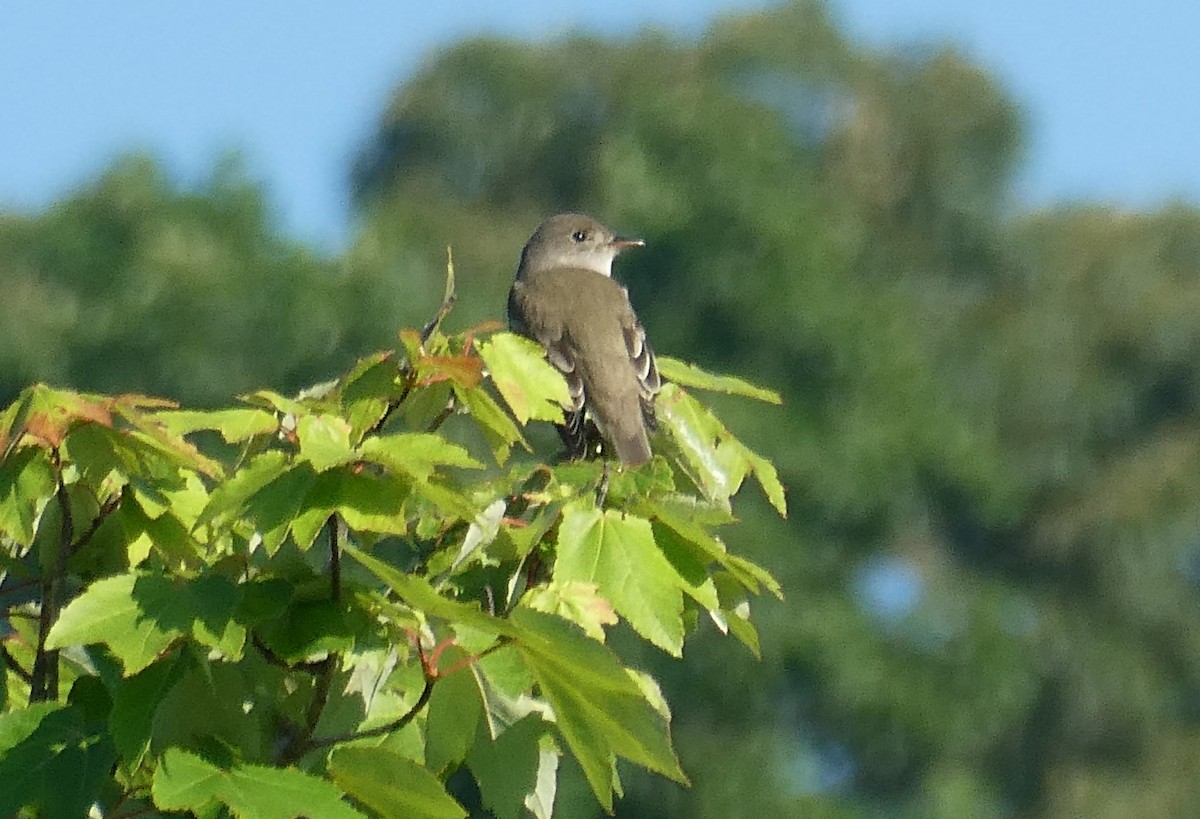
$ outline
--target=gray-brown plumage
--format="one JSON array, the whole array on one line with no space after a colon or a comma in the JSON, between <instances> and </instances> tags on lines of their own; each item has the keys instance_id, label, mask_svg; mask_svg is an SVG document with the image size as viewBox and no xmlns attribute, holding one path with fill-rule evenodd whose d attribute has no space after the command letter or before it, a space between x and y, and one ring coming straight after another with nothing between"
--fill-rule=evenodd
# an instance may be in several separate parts
<instances>
[{"instance_id":1,"label":"gray-brown plumage","mask_svg":"<svg viewBox=\"0 0 1200 819\"><path fill-rule=\"evenodd\" d=\"M525 246L507 304L511 329L535 340L545 348L548 360L566 377L573 402L560 433L571 457L583 457L599 434L619 460L633 467L651 458L647 431L655 428L653 401L661 385L654 355L624 289L611 278L612 261L622 249L644 245L641 240L621 238L590 217L579 214L562 214L550 218L541 224Z\"/></svg>"}]
</instances>

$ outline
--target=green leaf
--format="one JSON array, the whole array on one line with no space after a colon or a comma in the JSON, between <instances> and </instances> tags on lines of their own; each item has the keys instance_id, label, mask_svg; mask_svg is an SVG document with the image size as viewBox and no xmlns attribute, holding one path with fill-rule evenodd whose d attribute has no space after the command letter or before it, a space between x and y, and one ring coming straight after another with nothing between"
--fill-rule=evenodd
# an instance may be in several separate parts
<instances>
[{"instance_id":1,"label":"green leaf","mask_svg":"<svg viewBox=\"0 0 1200 819\"><path fill-rule=\"evenodd\" d=\"M782 404L782 398L778 392L757 386L734 376L711 374L690 363L684 362L674 358L659 355L655 358L661 377L683 386L747 397L778 405Z\"/></svg>"},{"instance_id":2,"label":"green leaf","mask_svg":"<svg viewBox=\"0 0 1200 819\"><path fill-rule=\"evenodd\" d=\"M124 680L117 689L114 697L113 706L108 718L109 728L114 744L123 760L133 768L138 765L149 744L154 715L161 701L182 674L185 664L180 658L154 663L136 674Z\"/></svg>"},{"instance_id":3,"label":"green leaf","mask_svg":"<svg viewBox=\"0 0 1200 819\"><path fill-rule=\"evenodd\" d=\"M751 578L756 585L750 588L757 593L758 585L764 587L778 599L783 600L782 589L777 579L765 569L753 562L738 555L729 555L725 563L726 568L732 574L741 578Z\"/></svg>"},{"instance_id":4,"label":"green leaf","mask_svg":"<svg viewBox=\"0 0 1200 819\"><path fill-rule=\"evenodd\" d=\"M718 455L717 447L721 441L729 437L728 431L704 406L673 384L665 384L656 401L656 413L660 424L679 448L682 458L681 464L708 500L725 502L737 491L741 478Z\"/></svg>"},{"instance_id":5,"label":"green leaf","mask_svg":"<svg viewBox=\"0 0 1200 819\"><path fill-rule=\"evenodd\" d=\"M239 397L245 402L273 409L281 413L298 417L311 413L310 409L302 403L271 390L262 389Z\"/></svg>"},{"instance_id":6,"label":"green leaf","mask_svg":"<svg viewBox=\"0 0 1200 819\"><path fill-rule=\"evenodd\" d=\"M440 594L425 579L405 573L347 544L345 552L359 562L395 591L406 604L430 616L469 626L489 634L515 636L516 630L506 621L483 612L477 606L450 599Z\"/></svg>"},{"instance_id":7,"label":"green leaf","mask_svg":"<svg viewBox=\"0 0 1200 819\"><path fill-rule=\"evenodd\" d=\"M151 417L162 424L170 434L181 436L201 430L217 430L226 442L233 444L256 436L275 432L279 425L277 416L273 413L253 408L232 408L215 411L199 411L179 410L154 413Z\"/></svg>"},{"instance_id":8,"label":"green leaf","mask_svg":"<svg viewBox=\"0 0 1200 819\"><path fill-rule=\"evenodd\" d=\"M697 558L696 549L668 527L656 522L652 525L655 541L682 580L681 589L709 612L719 608L719 601L716 587L708 574L707 565L708 561Z\"/></svg>"},{"instance_id":9,"label":"green leaf","mask_svg":"<svg viewBox=\"0 0 1200 819\"><path fill-rule=\"evenodd\" d=\"M213 490L205 507L198 517L196 525L203 525L225 514L239 511L244 508L249 499L263 488L293 467L286 454L276 450L259 454Z\"/></svg>"},{"instance_id":10,"label":"green leaf","mask_svg":"<svg viewBox=\"0 0 1200 819\"><path fill-rule=\"evenodd\" d=\"M581 765L597 799L606 811L612 812L612 762L614 754L681 783L687 782L671 747L667 723L644 697L639 685L626 672L611 651L562 619L523 608L514 609L510 619L520 628L520 637L515 644L553 710L557 727Z\"/></svg>"},{"instance_id":11,"label":"green leaf","mask_svg":"<svg viewBox=\"0 0 1200 819\"><path fill-rule=\"evenodd\" d=\"M554 579L548 583L529 589L521 599L521 604L534 610L556 615L579 625L587 635L601 642L605 640L604 626L617 624L618 619L610 601L598 594L598 584L572 580L565 581Z\"/></svg>"},{"instance_id":12,"label":"green leaf","mask_svg":"<svg viewBox=\"0 0 1200 819\"><path fill-rule=\"evenodd\" d=\"M563 408L570 405L571 401L565 378L545 359L545 352L537 343L511 333L497 333L487 341L479 343L478 349L490 372L492 380L520 423L524 425L533 419L562 423L563 419Z\"/></svg>"},{"instance_id":13,"label":"green leaf","mask_svg":"<svg viewBox=\"0 0 1200 819\"><path fill-rule=\"evenodd\" d=\"M10 452L10 448L15 448L17 440L23 435L23 423L32 392L31 388L27 388L19 394L16 400L0 413L0 462Z\"/></svg>"},{"instance_id":14,"label":"green leaf","mask_svg":"<svg viewBox=\"0 0 1200 819\"><path fill-rule=\"evenodd\" d=\"M352 438L355 442L360 441L364 433L383 419L388 412L391 401L399 397L402 388L399 383L397 366L394 360L394 351L384 351L359 360L342 379L340 385L342 402L345 408L345 416L354 430Z\"/></svg>"},{"instance_id":15,"label":"green leaf","mask_svg":"<svg viewBox=\"0 0 1200 819\"><path fill-rule=\"evenodd\" d=\"M127 675L135 674L147 666L182 633L176 590L171 581L164 576L133 572L96 581L63 609L48 636L46 645L49 650L93 643L105 643L121 661ZM160 622L160 615L166 615L170 625Z\"/></svg>"},{"instance_id":16,"label":"green leaf","mask_svg":"<svg viewBox=\"0 0 1200 819\"><path fill-rule=\"evenodd\" d=\"M177 748L168 748L154 774L152 793L155 804L159 809L179 811L201 811L215 803L227 805L234 814L243 819L294 819L300 815L335 819L362 819L363 815L344 801L334 784L294 769L280 769L257 765L235 765L228 769L219 767L196 755Z\"/></svg>"},{"instance_id":17,"label":"green leaf","mask_svg":"<svg viewBox=\"0 0 1200 819\"><path fill-rule=\"evenodd\" d=\"M787 510L784 489L779 479L775 466L768 460L742 445L743 455L749 461L752 471L763 490L768 500L781 517L787 518Z\"/></svg>"},{"instance_id":18,"label":"green leaf","mask_svg":"<svg viewBox=\"0 0 1200 819\"><path fill-rule=\"evenodd\" d=\"M355 531L402 535L408 532L408 522L401 510L405 499L409 496L410 488L404 480L389 476L379 476L366 473L358 473L344 476L337 495L337 508L348 526Z\"/></svg>"},{"instance_id":19,"label":"green leaf","mask_svg":"<svg viewBox=\"0 0 1200 819\"><path fill-rule=\"evenodd\" d=\"M157 757L170 747L204 747L224 758L229 749L237 749L240 756L264 759L276 737L277 717L261 698L263 690L281 690L284 684L281 671L272 667L251 667L229 663L208 661L200 651L180 652L178 679L168 683L151 720L150 754Z\"/></svg>"},{"instance_id":20,"label":"green leaf","mask_svg":"<svg viewBox=\"0 0 1200 819\"><path fill-rule=\"evenodd\" d=\"M41 515L56 489L55 475L46 450L35 446L29 446L17 450L0 464L0 535L6 536L22 545L31 545Z\"/></svg>"},{"instance_id":21,"label":"green leaf","mask_svg":"<svg viewBox=\"0 0 1200 819\"><path fill-rule=\"evenodd\" d=\"M455 385L454 392L460 402L465 406L479 426L490 446L497 465L503 465L510 455L512 446L518 444L529 449L518 426L491 396L481 388L463 388Z\"/></svg>"},{"instance_id":22,"label":"green leaf","mask_svg":"<svg viewBox=\"0 0 1200 819\"><path fill-rule=\"evenodd\" d=\"M223 575L210 571L191 580L185 585L179 605L191 616L191 631L194 638L200 644L215 650L224 657L232 661L240 661L246 638L246 627L232 619L241 599L241 588Z\"/></svg>"},{"instance_id":23,"label":"green leaf","mask_svg":"<svg viewBox=\"0 0 1200 819\"><path fill-rule=\"evenodd\" d=\"M439 679L433 689L428 708L426 727L426 766L439 774L447 774L465 759L468 751L474 741L483 712L482 696L476 676L465 667ZM447 668L466 659L467 655L461 648L452 647L444 653L440 666Z\"/></svg>"},{"instance_id":24,"label":"green leaf","mask_svg":"<svg viewBox=\"0 0 1200 819\"><path fill-rule=\"evenodd\" d=\"M521 719L505 730L494 740L483 737L471 748L467 764L479 787L484 804L499 819L519 819L524 816L523 807L529 807L535 815L549 817L555 791L558 754L552 749L542 750L549 725L538 715L532 714ZM548 790L543 781L543 773L549 774Z\"/></svg>"},{"instance_id":25,"label":"green leaf","mask_svg":"<svg viewBox=\"0 0 1200 819\"><path fill-rule=\"evenodd\" d=\"M42 808L37 814L48 819L75 819L87 815L89 808L98 796L115 758L112 742L106 737L89 730L84 712L75 707L64 708L57 704L41 703L0 716L0 802L0 816L16 816L20 807L38 805Z\"/></svg>"},{"instance_id":26,"label":"green leaf","mask_svg":"<svg viewBox=\"0 0 1200 819\"><path fill-rule=\"evenodd\" d=\"M259 632L262 639L278 656L289 662L300 662L317 655L346 651L353 648L357 632L352 623L356 612L345 605L328 600L296 601L287 608L281 617L263 626Z\"/></svg>"},{"instance_id":27,"label":"green leaf","mask_svg":"<svg viewBox=\"0 0 1200 819\"><path fill-rule=\"evenodd\" d=\"M726 625L731 633L747 648L756 659L761 659L761 648L757 629L750 620L747 612L743 612L740 606L730 610L724 611Z\"/></svg>"},{"instance_id":28,"label":"green leaf","mask_svg":"<svg viewBox=\"0 0 1200 819\"><path fill-rule=\"evenodd\" d=\"M198 472L217 479L224 478L221 464L204 455L192 444L179 435L172 434L151 414L143 412L137 408L136 402L130 403L129 396L119 396L114 404L114 408L121 417L134 427L133 431L122 431L114 448L118 453L124 448L131 448L135 440L144 449L154 450L160 458L166 459L177 467ZM114 437L117 431L113 430Z\"/></svg>"},{"instance_id":29,"label":"green leaf","mask_svg":"<svg viewBox=\"0 0 1200 819\"><path fill-rule=\"evenodd\" d=\"M781 516L787 517L784 491L774 467L735 438L707 408L676 385L666 384L655 401L658 417L678 448L681 456L681 465L707 499L725 503L738 491L746 475L753 473L763 488L768 499Z\"/></svg>"},{"instance_id":30,"label":"green leaf","mask_svg":"<svg viewBox=\"0 0 1200 819\"><path fill-rule=\"evenodd\" d=\"M781 600L782 592L778 581L766 570L749 560L729 553L721 540L703 526L704 511L679 502L656 502L639 505L639 511L654 520L656 535L664 545L664 551L689 550L691 559L705 565L714 561L746 588L757 593L764 587Z\"/></svg>"},{"instance_id":31,"label":"green leaf","mask_svg":"<svg viewBox=\"0 0 1200 819\"><path fill-rule=\"evenodd\" d=\"M446 791L441 782L425 768L402 756L384 748L353 746L336 749L330 757L329 769L333 780L347 793L382 816L418 819L461 819L468 814Z\"/></svg>"},{"instance_id":32,"label":"green leaf","mask_svg":"<svg viewBox=\"0 0 1200 819\"><path fill-rule=\"evenodd\" d=\"M483 466L462 447L448 441L439 435L431 433L402 433L390 435L374 437L363 442L359 452L366 458L421 481L428 481L440 466L477 469Z\"/></svg>"},{"instance_id":33,"label":"green leaf","mask_svg":"<svg viewBox=\"0 0 1200 819\"><path fill-rule=\"evenodd\" d=\"M646 519L611 510L601 511L581 501L565 506L558 534L554 578L560 582L577 581L597 584L602 594L638 633L674 656L681 656L683 636L681 588L684 582L655 543L650 522Z\"/></svg>"},{"instance_id":34,"label":"green leaf","mask_svg":"<svg viewBox=\"0 0 1200 819\"><path fill-rule=\"evenodd\" d=\"M231 619L240 599L240 589L224 576L208 573L189 580L149 572L132 572L96 581L62 611L47 639L47 648L105 643L123 664L126 675L136 674L148 665L179 636L191 633L200 644L214 648L231 659L239 659L245 640L245 627Z\"/></svg>"},{"instance_id":35,"label":"green leaf","mask_svg":"<svg viewBox=\"0 0 1200 819\"><path fill-rule=\"evenodd\" d=\"M299 464L280 473L247 500L244 514L256 527L261 536L264 547L269 554L274 554L285 539L288 532L298 523L297 519L305 508L305 502L310 492L320 477L309 464ZM310 534L314 534L320 523L309 520ZM303 545L305 549L311 542L311 536Z\"/></svg>"},{"instance_id":36,"label":"green leaf","mask_svg":"<svg viewBox=\"0 0 1200 819\"><path fill-rule=\"evenodd\" d=\"M58 703L42 702L0 715L0 774L3 784L0 788L0 816L15 817L19 808L38 801L42 793L42 773L53 757L54 749L49 746L49 737L59 732L61 724L71 722L64 706Z\"/></svg>"},{"instance_id":37,"label":"green leaf","mask_svg":"<svg viewBox=\"0 0 1200 819\"><path fill-rule=\"evenodd\" d=\"M300 457L310 463L315 471L319 473L334 467L354 461L357 457L354 449L350 442L351 428L349 423L340 417L329 415L304 415L297 420L297 434L300 446Z\"/></svg>"}]
</instances>

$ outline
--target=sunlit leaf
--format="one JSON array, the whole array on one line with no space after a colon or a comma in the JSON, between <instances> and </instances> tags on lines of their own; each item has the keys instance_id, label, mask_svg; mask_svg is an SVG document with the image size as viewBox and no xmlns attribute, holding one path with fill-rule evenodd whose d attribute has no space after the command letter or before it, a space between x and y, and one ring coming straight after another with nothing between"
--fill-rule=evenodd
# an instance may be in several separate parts
<instances>
[{"instance_id":1,"label":"sunlit leaf","mask_svg":"<svg viewBox=\"0 0 1200 819\"><path fill-rule=\"evenodd\" d=\"M482 464L472 458L464 448L447 440L439 435L427 433L401 433L369 438L360 446L360 452L363 457L377 462L422 481L430 479L440 466L463 468L482 468Z\"/></svg>"},{"instance_id":2,"label":"sunlit leaf","mask_svg":"<svg viewBox=\"0 0 1200 819\"><path fill-rule=\"evenodd\" d=\"M39 447L25 447L17 450L0 464L0 534L11 538L18 543L26 545L32 543L38 520L56 490L56 479L47 451Z\"/></svg>"},{"instance_id":3,"label":"sunlit leaf","mask_svg":"<svg viewBox=\"0 0 1200 819\"><path fill-rule=\"evenodd\" d=\"M711 374L692 364L670 357L659 355L656 360L660 374L666 379L684 386L748 397L778 405L783 403L781 396L775 391L756 386L742 379L733 376Z\"/></svg>"},{"instance_id":4,"label":"sunlit leaf","mask_svg":"<svg viewBox=\"0 0 1200 819\"><path fill-rule=\"evenodd\" d=\"M333 467L352 462L357 456L350 442L351 428L349 423L339 417L321 414L301 416L297 422L297 434L300 445L300 457L312 464L314 471L322 472Z\"/></svg>"},{"instance_id":5,"label":"sunlit leaf","mask_svg":"<svg viewBox=\"0 0 1200 819\"><path fill-rule=\"evenodd\" d=\"M383 748L357 747L345 747L337 750L330 756L330 773L335 782L347 793L382 816L418 819L461 819L468 814L446 791L441 782L425 768L394 752Z\"/></svg>"},{"instance_id":6,"label":"sunlit leaf","mask_svg":"<svg viewBox=\"0 0 1200 819\"><path fill-rule=\"evenodd\" d=\"M563 419L563 407L570 405L570 397L564 377L545 358L545 351L534 342L511 333L498 333L478 345L480 355L487 364L492 380L520 423L525 424L534 419L561 423Z\"/></svg>"},{"instance_id":7,"label":"sunlit leaf","mask_svg":"<svg viewBox=\"0 0 1200 819\"><path fill-rule=\"evenodd\" d=\"M521 628L521 637L515 644L554 710L556 724L582 767L595 796L605 810L612 811L612 761L615 754L679 782L686 782L670 743L667 724L645 698L638 684L629 676L609 650L560 618L518 607L512 614L512 621Z\"/></svg>"},{"instance_id":8,"label":"sunlit leaf","mask_svg":"<svg viewBox=\"0 0 1200 819\"><path fill-rule=\"evenodd\" d=\"M298 770L243 764L225 768L219 767L192 753L176 748L168 748L154 774L152 790L155 805L163 810L203 811L214 803L226 804L235 815L247 819L293 819L300 816L318 816L333 819L363 819L363 815L343 800L341 794L333 784Z\"/></svg>"},{"instance_id":9,"label":"sunlit leaf","mask_svg":"<svg viewBox=\"0 0 1200 819\"><path fill-rule=\"evenodd\" d=\"M597 584L601 593L638 633L676 657L681 654L683 637L681 579L655 543L651 525L646 519L610 510L602 511L578 502L565 507L559 529L554 577L561 582L576 581Z\"/></svg>"},{"instance_id":10,"label":"sunlit leaf","mask_svg":"<svg viewBox=\"0 0 1200 819\"><path fill-rule=\"evenodd\" d=\"M182 410L168 411L155 413L152 417L163 424L172 435L184 435L203 430L216 430L229 443L236 443L258 435L275 432L278 427L278 418L274 413L252 408L233 408L206 412L202 411Z\"/></svg>"}]
</instances>

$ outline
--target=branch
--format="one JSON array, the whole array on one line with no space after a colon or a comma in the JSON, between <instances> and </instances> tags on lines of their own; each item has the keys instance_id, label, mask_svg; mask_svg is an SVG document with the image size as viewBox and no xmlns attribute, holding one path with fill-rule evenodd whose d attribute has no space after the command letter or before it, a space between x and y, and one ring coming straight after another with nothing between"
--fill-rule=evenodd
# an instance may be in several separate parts
<instances>
[{"instance_id":1,"label":"branch","mask_svg":"<svg viewBox=\"0 0 1200 819\"><path fill-rule=\"evenodd\" d=\"M328 518L327 523L329 530L330 565L331 585L331 600L336 604L341 603L341 552L339 540L339 533L340 519L336 512Z\"/></svg>"},{"instance_id":2,"label":"branch","mask_svg":"<svg viewBox=\"0 0 1200 819\"><path fill-rule=\"evenodd\" d=\"M456 403L453 393L445 406L432 420L426 429L426 433L432 433L437 431L445 420L452 415L456 407Z\"/></svg>"},{"instance_id":3,"label":"branch","mask_svg":"<svg viewBox=\"0 0 1200 819\"><path fill-rule=\"evenodd\" d=\"M438 678L444 678L453 675L495 652L513 643L513 639L502 636L498 638L496 643L483 650L477 654L466 657L453 664L447 670L438 673Z\"/></svg>"},{"instance_id":4,"label":"branch","mask_svg":"<svg viewBox=\"0 0 1200 819\"><path fill-rule=\"evenodd\" d=\"M464 658L442 673L436 667L436 659L441 653L435 649L435 653L427 659L418 641L417 646L425 676L424 686L415 704L405 713L393 721L373 728L320 738L311 738L306 742L305 753L322 748L343 743L385 735L402 729L413 720L428 703L436 682L457 672L511 643L511 639L502 637L491 646L477 654ZM444 650L452 641L448 641L439 647Z\"/></svg>"},{"instance_id":5,"label":"branch","mask_svg":"<svg viewBox=\"0 0 1200 819\"><path fill-rule=\"evenodd\" d=\"M435 332L439 329L442 322L456 303L457 299L454 269L451 248L447 245L447 277L443 300L435 315L423 328L421 332L421 339L422 345L430 339Z\"/></svg>"},{"instance_id":6,"label":"branch","mask_svg":"<svg viewBox=\"0 0 1200 819\"><path fill-rule=\"evenodd\" d=\"M256 631L250 631L250 638L252 644L269 664L290 671L299 671L312 674L320 673L324 666L324 660L304 663L290 663L277 655L270 647L266 645Z\"/></svg>"},{"instance_id":7,"label":"branch","mask_svg":"<svg viewBox=\"0 0 1200 819\"><path fill-rule=\"evenodd\" d=\"M279 763L285 767L298 761L314 747L313 735L327 702L333 678L340 663L339 655L330 654L321 663L322 668L315 679L313 695L305 715L305 723L300 733L291 740L280 754Z\"/></svg>"},{"instance_id":8,"label":"branch","mask_svg":"<svg viewBox=\"0 0 1200 819\"><path fill-rule=\"evenodd\" d=\"M427 704L431 696L436 677L428 677L417 701L412 708L396 720L374 728L335 735L328 737L310 739L307 743L306 752L346 742L380 736L400 730L412 721Z\"/></svg>"},{"instance_id":9,"label":"branch","mask_svg":"<svg viewBox=\"0 0 1200 819\"><path fill-rule=\"evenodd\" d=\"M411 362L402 362L399 366L399 370L404 378L404 386L399 396L387 403L385 410L381 417L366 430L363 437L365 438L378 433L390 419L392 415L407 398L416 384L416 369Z\"/></svg>"},{"instance_id":10,"label":"branch","mask_svg":"<svg viewBox=\"0 0 1200 819\"><path fill-rule=\"evenodd\" d=\"M42 594L37 648L30 683L30 702L57 700L59 683L58 668L58 650L48 651L45 646L49 631L57 618L58 609L57 592L66 571L66 562L74 537L74 529L69 500L63 476L60 454L57 449L51 449L51 456L57 479L56 498L61 510L61 529L54 569L50 571L42 566Z\"/></svg>"},{"instance_id":11,"label":"branch","mask_svg":"<svg viewBox=\"0 0 1200 819\"><path fill-rule=\"evenodd\" d=\"M454 272L451 250L448 245L447 281L443 300L434 316L424 325L420 333L420 339L422 348L439 328L442 322L454 306L457 300ZM400 396L389 402L382 416L365 431L364 437L379 433L394 412L406 399L416 384L416 362L401 363L401 371L405 379L405 384Z\"/></svg>"},{"instance_id":12,"label":"branch","mask_svg":"<svg viewBox=\"0 0 1200 819\"><path fill-rule=\"evenodd\" d=\"M299 760L313 747L313 737L327 703L333 679L342 662L340 653L332 652L319 664L312 697L307 708L304 725L300 733L290 742L280 755L281 764L289 765ZM329 532L331 599L335 604L340 603L342 595L340 533L340 518L335 512L326 520Z\"/></svg>"}]
</instances>

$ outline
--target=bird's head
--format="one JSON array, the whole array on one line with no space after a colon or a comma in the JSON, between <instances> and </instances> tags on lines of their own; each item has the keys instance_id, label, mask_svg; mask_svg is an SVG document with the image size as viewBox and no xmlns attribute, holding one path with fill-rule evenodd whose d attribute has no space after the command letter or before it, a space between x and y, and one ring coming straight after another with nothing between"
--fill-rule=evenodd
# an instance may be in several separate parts
<instances>
[{"instance_id":1,"label":"bird's head","mask_svg":"<svg viewBox=\"0 0 1200 819\"><path fill-rule=\"evenodd\" d=\"M538 270L560 267L581 268L612 276L612 261L624 248L644 246L643 240L618 236L594 219L586 215L569 213L550 217L540 225L523 249L518 277L522 277Z\"/></svg>"}]
</instances>

